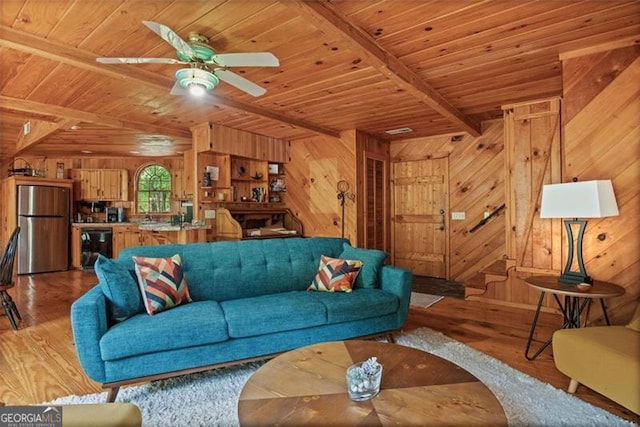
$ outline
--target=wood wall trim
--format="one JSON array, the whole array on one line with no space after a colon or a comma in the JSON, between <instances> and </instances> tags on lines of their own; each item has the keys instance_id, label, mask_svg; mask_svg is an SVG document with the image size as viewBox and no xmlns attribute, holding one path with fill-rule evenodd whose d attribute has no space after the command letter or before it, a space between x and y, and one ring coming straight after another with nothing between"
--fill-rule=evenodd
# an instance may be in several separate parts
<instances>
[{"instance_id":1,"label":"wood wall trim","mask_svg":"<svg viewBox=\"0 0 640 427\"><path fill-rule=\"evenodd\" d=\"M366 61L386 77L453 123L460 126L466 132L473 136L481 136L481 124L474 119L465 115L455 107L430 85L397 58L378 44L364 31L350 23L345 16L329 3L325 2L308 2L301 0L287 0L282 3L294 8L298 13L328 35L336 37L346 41L355 52L364 54Z\"/></svg>"},{"instance_id":2,"label":"wood wall trim","mask_svg":"<svg viewBox=\"0 0 640 427\"><path fill-rule=\"evenodd\" d=\"M612 42L608 42L591 46L586 48L578 49L559 53L559 59L562 61L588 55L614 50L640 44L640 40L638 39L638 35L631 35Z\"/></svg>"},{"instance_id":3,"label":"wood wall trim","mask_svg":"<svg viewBox=\"0 0 640 427\"><path fill-rule=\"evenodd\" d=\"M547 97L527 101L505 104L501 107L503 111L523 106L527 106L533 104L546 102L551 101L560 100L563 98L560 96L553 96Z\"/></svg>"}]
</instances>

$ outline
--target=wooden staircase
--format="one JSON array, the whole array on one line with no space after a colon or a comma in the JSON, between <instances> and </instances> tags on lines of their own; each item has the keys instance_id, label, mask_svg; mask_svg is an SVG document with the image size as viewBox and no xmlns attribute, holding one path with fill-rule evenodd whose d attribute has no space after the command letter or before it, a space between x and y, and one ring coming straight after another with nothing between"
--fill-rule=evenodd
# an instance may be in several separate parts
<instances>
[{"instance_id":1,"label":"wooden staircase","mask_svg":"<svg viewBox=\"0 0 640 427\"><path fill-rule=\"evenodd\" d=\"M499 259L486 266L470 279L464 282L465 290L465 298L471 296L484 294L486 292L488 284L496 282L502 282L507 280L509 276L509 270L515 267L516 263L516 260L510 259Z\"/></svg>"}]
</instances>

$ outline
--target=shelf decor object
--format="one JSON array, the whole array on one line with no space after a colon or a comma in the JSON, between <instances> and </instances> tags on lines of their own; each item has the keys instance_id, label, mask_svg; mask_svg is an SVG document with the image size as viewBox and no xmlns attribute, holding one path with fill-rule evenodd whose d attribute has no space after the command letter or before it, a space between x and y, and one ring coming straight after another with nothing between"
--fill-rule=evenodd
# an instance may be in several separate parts
<instances>
[{"instance_id":1,"label":"shelf decor object","mask_svg":"<svg viewBox=\"0 0 640 427\"><path fill-rule=\"evenodd\" d=\"M543 185L540 218L563 218L568 241L568 247L567 261L562 274L559 279L559 283L576 284L590 284L593 280L587 275L584 264L582 249L584 233L587 220L577 218L599 218L617 216L619 213L611 180L596 180L579 182L574 178L573 182L567 183ZM574 257L577 270L572 269L574 265ZM574 229L578 230L574 238Z\"/></svg>"}]
</instances>

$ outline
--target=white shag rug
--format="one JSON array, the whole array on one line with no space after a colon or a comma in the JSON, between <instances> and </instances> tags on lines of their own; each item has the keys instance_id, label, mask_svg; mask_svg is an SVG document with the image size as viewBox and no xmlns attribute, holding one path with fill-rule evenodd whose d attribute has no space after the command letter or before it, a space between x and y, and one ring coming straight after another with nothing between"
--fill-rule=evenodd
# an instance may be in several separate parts
<instances>
[{"instance_id":1,"label":"white shag rug","mask_svg":"<svg viewBox=\"0 0 640 427\"><path fill-rule=\"evenodd\" d=\"M398 344L420 349L439 356L461 366L481 380L496 396L504 408L510 426L638 426L606 411L583 401L565 392L522 373L497 360L428 328L421 328L396 336ZM133 402L142 410L144 427L208 426L238 426L237 401L243 385L261 363L252 363L135 386L123 387L118 394L117 402ZM67 396L45 403L53 405L106 402L105 392L81 396Z\"/></svg>"},{"instance_id":2,"label":"white shag rug","mask_svg":"<svg viewBox=\"0 0 640 427\"><path fill-rule=\"evenodd\" d=\"M410 301L410 305L422 308L426 308L436 303L444 298L443 296L413 292L412 291Z\"/></svg>"}]
</instances>

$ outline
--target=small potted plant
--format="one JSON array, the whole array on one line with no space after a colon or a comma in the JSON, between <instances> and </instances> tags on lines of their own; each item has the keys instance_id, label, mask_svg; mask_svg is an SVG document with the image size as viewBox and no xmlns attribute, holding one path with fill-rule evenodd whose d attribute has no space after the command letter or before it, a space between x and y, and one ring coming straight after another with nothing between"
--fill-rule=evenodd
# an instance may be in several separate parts
<instances>
[{"instance_id":1,"label":"small potted plant","mask_svg":"<svg viewBox=\"0 0 640 427\"><path fill-rule=\"evenodd\" d=\"M355 401L362 401L370 399L376 396L379 392L382 373L382 365L378 363L376 357L371 357L365 361L354 364L347 368L346 374L346 378L349 397Z\"/></svg>"}]
</instances>

